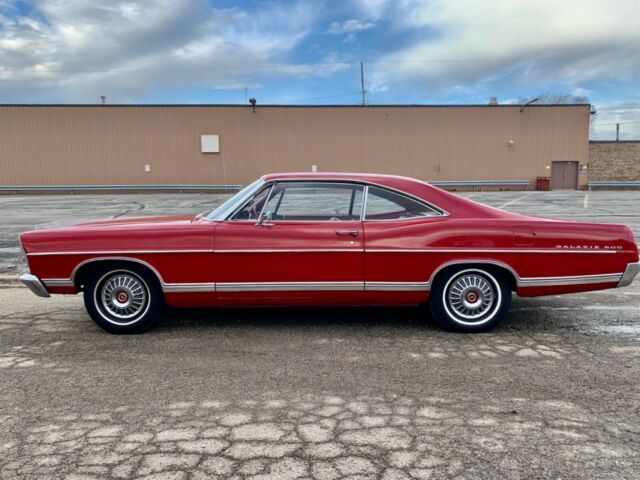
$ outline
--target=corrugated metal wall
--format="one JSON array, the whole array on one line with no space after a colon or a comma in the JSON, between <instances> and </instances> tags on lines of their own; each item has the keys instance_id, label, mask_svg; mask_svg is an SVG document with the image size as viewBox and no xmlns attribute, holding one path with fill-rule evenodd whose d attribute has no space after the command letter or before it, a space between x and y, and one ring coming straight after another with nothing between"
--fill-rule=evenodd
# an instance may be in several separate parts
<instances>
[{"instance_id":1,"label":"corrugated metal wall","mask_svg":"<svg viewBox=\"0 0 640 480\"><path fill-rule=\"evenodd\" d=\"M576 160L586 165L588 158L589 106L529 106L521 113L518 106L429 106L313 107L257 106L255 114L250 106L36 106L0 105L0 185L211 184L247 184L263 173L283 171L309 171L314 164L322 171L378 172L405 175L428 180L529 180L533 183L536 176L551 174L545 167L555 160ZM220 154L200 153L200 134L219 134ZM145 173L145 164L151 165L151 172Z\"/></svg>"}]
</instances>

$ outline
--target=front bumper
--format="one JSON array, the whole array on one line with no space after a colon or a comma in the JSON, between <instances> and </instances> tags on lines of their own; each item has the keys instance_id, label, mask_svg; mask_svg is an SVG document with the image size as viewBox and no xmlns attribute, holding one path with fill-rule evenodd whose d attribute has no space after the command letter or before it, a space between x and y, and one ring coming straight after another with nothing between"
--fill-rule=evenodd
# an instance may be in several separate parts
<instances>
[{"instance_id":1,"label":"front bumper","mask_svg":"<svg viewBox=\"0 0 640 480\"><path fill-rule=\"evenodd\" d=\"M640 271L640 262L635 262L633 263L629 263L626 268L624 273L618 283L617 287L625 287L631 284L635 277Z\"/></svg>"},{"instance_id":2,"label":"front bumper","mask_svg":"<svg viewBox=\"0 0 640 480\"><path fill-rule=\"evenodd\" d=\"M35 295L42 297L51 297L45 286L37 276L30 274L24 274L19 277L21 282L25 284Z\"/></svg>"}]
</instances>

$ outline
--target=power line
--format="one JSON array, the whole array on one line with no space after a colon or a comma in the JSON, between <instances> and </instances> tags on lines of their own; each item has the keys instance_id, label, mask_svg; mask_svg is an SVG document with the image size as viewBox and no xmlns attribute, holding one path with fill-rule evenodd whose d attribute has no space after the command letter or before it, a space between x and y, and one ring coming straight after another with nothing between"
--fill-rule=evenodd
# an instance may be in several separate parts
<instances>
[{"instance_id":1,"label":"power line","mask_svg":"<svg viewBox=\"0 0 640 480\"><path fill-rule=\"evenodd\" d=\"M608 126L606 125L613 126L617 125L636 124L640 124L640 121L633 121L629 122L620 122L610 123L606 123L592 122L595 124L601 126Z\"/></svg>"}]
</instances>

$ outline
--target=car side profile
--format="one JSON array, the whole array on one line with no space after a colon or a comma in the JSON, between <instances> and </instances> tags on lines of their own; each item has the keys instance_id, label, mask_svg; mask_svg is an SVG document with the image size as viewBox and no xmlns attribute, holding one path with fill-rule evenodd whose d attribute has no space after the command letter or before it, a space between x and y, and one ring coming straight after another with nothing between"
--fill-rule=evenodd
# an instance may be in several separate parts
<instances>
[{"instance_id":1,"label":"car side profile","mask_svg":"<svg viewBox=\"0 0 640 480\"><path fill-rule=\"evenodd\" d=\"M112 333L139 333L155 325L164 304L176 307L372 305L428 305L441 327L458 332L481 332L496 327L508 314L512 293L526 297L580 292L628 286L640 269L637 245L632 231L627 226L551 220L502 211L468 200L414 179L385 175L334 173L289 173L264 175L211 212L199 215L120 219L83 223L63 228L30 231L19 235L31 271L20 278L37 295L82 293L88 313L99 326Z\"/></svg>"}]
</instances>

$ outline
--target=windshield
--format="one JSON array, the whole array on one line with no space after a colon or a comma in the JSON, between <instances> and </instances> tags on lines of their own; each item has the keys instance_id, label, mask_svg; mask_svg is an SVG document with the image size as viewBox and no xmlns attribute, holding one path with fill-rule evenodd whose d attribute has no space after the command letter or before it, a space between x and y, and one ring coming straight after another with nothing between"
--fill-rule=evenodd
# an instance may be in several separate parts
<instances>
[{"instance_id":1,"label":"windshield","mask_svg":"<svg viewBox=\"0 0 640 480\"><path fill-rule=\"evenodd\" d=\"M258 179L246 187L230 198L206 216L205 219L211 221L219 221L223 220L237 208L256 193L256 191L260 189L264 183L263 179Z\"/></svg>"}]
</instances>

